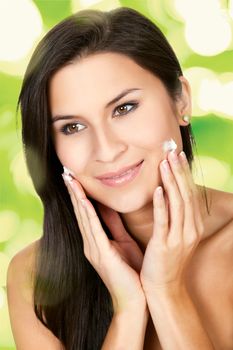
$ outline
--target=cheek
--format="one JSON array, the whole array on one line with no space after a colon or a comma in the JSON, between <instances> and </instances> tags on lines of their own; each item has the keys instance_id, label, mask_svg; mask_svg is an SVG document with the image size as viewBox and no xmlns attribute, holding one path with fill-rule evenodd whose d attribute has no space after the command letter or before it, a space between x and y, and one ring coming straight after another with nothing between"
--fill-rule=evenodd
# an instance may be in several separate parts
<instances>
[{"instance_id":1,"label":"cheek","mask_svg":"<svg viewBox=\"0 0 233 350\"><path fill-rule=\"evenodd\" d=\"M168 104L167 100L163 100L162 96L160 101L154 101L153 104L149 103L147 105L140 114L139 117L134 120L133 134L129 132L128 137L134 139L134 145L138 147L143 148L147 151L151 152L155 157L155 153L160 158L164 158L167 152L164 148L164 142L169 141L173 139L177 145L178 150L182 149L182 140L179 125L170 104ZM153 102L153 97L149 100Z\"/></svg>"},{"instance_id":2,"label":"cheek","mask_svg":"<svg viewBox=\"0 0 233 350\"><path fill-rule=\"evenodd\" d=\"M128 132L127 135L128 142L135 145L137 148L141 148L150 151L158 151L163 149L162 145L164 141L170 139L174 135L174 131L172 127L171 128L171 123L167 123L164 117L162 122L153 116L151 117L147 115L143 120L143 123L140 121L134 124L133 132Z\"/></svg>"},{"instance_id":3,"label":"cheek","mask_svg":"<svg viewBox=\"0 0 233 350\"><path fill-rule=\"evenodd\" d=\"M74 146L72 142L57 142L57 144L55 150L58 158L62 165L73 171L76 175L85 171L86 165L88 162L89 157L86 146L85 148L80 144L78 148Z\"/></svg>"}]
</instances>

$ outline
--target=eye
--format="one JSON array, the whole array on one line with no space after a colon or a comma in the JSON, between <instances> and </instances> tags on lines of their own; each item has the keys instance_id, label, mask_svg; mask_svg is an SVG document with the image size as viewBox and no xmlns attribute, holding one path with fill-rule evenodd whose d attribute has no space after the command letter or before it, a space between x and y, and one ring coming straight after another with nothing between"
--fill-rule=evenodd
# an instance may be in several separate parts
<instances>
[{"instance_id":1,"label":"eye","mask_svg":"<svg viewBox=\"0 0 233 350\"><path fill-rule=\"evenodd\" d=\"M60 131L64 134L67 135L71 135L75 133L75 132L78 133L83 130L81 127L85 128L82 124L78 123L74 123L70 124L65 124L65 125L61 127ZM118 110L125 113L122 113L118 114L115 116L120 116L128 114L128 113L137 108L138 104L138 102L130 102L117 106L114 110L114 112ZM127 106L131 106L131 108L130 109L124 108Z\"/></svg>"},{"instance_id":2,"label":"eye","mask_svg":"<svg viewBox=\"0 0 233 350\"><path fill-rule=\"evenodd\" d=\"M66 135L70 135L74 133L75 132L79 132L80 131L79 126L82 126L82 124L78 123L73 123L71 124L67 124L61 127L60 131L64 134ZM74 132L72 132L73 130Z\"/></svg>"},{"instance_id":3,"label":"eye","mask_svg":"<svg viewBox=\"0 0 233 350\"><path fill-rule=\"evenodd\" d=\"M127 114L137 107L138 103L133 103L133 102L131 103L126 103L116 107L114 111L114 112L118 110L122 112L126 112L125 113L121 113L116 116L121 115L123 115ZM131 107L128 111L127 108L124 108L127 106L131 106Z\"/></svg>"}]
</instances>

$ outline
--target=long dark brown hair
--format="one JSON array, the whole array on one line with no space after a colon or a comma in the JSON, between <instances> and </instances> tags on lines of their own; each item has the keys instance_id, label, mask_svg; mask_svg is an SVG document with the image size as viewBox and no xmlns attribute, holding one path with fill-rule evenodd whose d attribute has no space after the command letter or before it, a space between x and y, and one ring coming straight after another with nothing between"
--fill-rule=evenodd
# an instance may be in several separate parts
<instances>
[{"instance_id":1,"label":"long dark brown hair","mask_svg":"<svg viewBox=\"0 0 233 350\"><path fill-rule=\"evenodd\" d=\"M161 31L152 21L132 8L120 7L107 12L90 9L80 11L66 18L51 29L39 43L33 54L26 71L18 101L17 111L20 105L22 120L22 138L27 166L36 191L42 201L44 210L43 223L43 234L40 240L36 264L34 287L34 309L37 317L62 343L67 350L93 350L101 348L113 315L113 307L110 294L100 277L84 255L82 238L70 198L61 175L63 168L55 152L51 134L51 115L48 100L48 92L50 79L58 70L74 61L92 54L103 52L112 52L124 54L134 60L138 65L152 73L161 80L173 102L179 97L182 91L179 76L183 75L179 62L172 48ZM193 159L192 147L195 143L190 124L180 128L184 149L191 168ZM112 239L111 233L104 223L93 199L89 198L94 206L109 239Z\"/></svg>"}]
</instances>

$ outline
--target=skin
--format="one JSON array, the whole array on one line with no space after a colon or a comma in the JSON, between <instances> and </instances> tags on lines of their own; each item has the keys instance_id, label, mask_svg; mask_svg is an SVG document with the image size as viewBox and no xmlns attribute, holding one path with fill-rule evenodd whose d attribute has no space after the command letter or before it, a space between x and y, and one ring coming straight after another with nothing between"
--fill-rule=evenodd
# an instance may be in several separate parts
<instances>
[{"instance_id":1,"label":"skin","mask_svg":"<svg viewBox=\"0 0 233 350\"><path fill-rule=\"evenodd\" d=\"M73 205L84 243L84 253L101 277L111 294L115 313L118 314L126 311L128 327L128 318L144 320L145 310L149 319L145 341L144 349L206 349L224 349L232 347L232 278L232 212L233 198L231 194L209 189L214 205L208 217L200 195L201 186L194 184L191 172L185 159L174 162L171 154L163 154L162 143L166 140L174 139L178 147L176 152L177 156L183 148L179 127L186 124L182 119L182 115L191 113L191 98L189 85L185 77L181 78L183 92L176 104L171 101L161 81L126 57L121 55L107 53L90 57L59 70L52 78L50 86L50 104L52 117L58 114L77 115L74 119L65 122L81 123L85 130L67 137L58 130L66 123L62 121L52 124L52 134L56 151L61 163L73 172L74 179L69 183L65 182ZM93 177L132 164L141 159L145 160L141 173L133 182L118 188L106 187ZM87 197L92 197L100 203L101 215L112 233L113 241L107 238L94 209ZM113 116L115 107L136 99L140 103L138 108L121 117ZM136 91L104 111L105 104L124 89L131 87L140 87L142 91ZM129 341L129 334L137 334L142 339L145 328L137 324L133 332L123 328L123 333ZM160 184L163 188L163 196L159 199L155 191ZM168 159L170 172L165 171L162 164L164 159ZM17 303L11 307L18 315L26 312L20 312ZM114 332L120 328L112 327L113 331L109 339L118 340ZM85 206L81 204L80 198L84 198ZM185 285L185 271L189 272L186 277L187 285ZM35 245L26 252L34 251ZM13 294L12 299L14 303L17 298ZM24 262L28 257L23 252ZM118 339L122 340L121 332ZM15 267L19 265L16 259ZM31 318L35 320L33 312Z\"/></svg>"},{"instance_id":2,"label":"skin","mask_svg":"<svg viewBox=\"0 0 233 350\"><path fill-rule=\"evenodd\" d=\"M183 149L182 140L179 127L188 124L181 119L184 114L191 115L191 95L189 83L184 77L180 77L182 84L182 94L179 100L175 104L170 98L163 84L159 79L126 56L114 53L102 53L97 55L93 55L61 69L52 77L50 85L50 105L52 117L59 115L75 115L74 119L56 121L52 126L54 144L58 157L63 165L72 171L88 196L120 213L121 218L128 231L144 252L152 234L154 222L152 200L154 191L157 186L163 184L158 164L168 155L162 149L163 142L173 138L177 145L177 154ZM124 166L132 164L143 159L145 160L143 169L140 176L125 186L112 188L104 185L93 177L111 171L116 170ZM129 94L112 106L105 110L105 104L126 88L133 88L135 87L143 89ZM79 122L79 132L69 129L72 135L65 135L61 133L60 128L68 123L76 123ZM127 108L127 105L122 112L118 106L134 100L139 103L138 107L127 114L123 115ZM199 197L200 210L203 216L205 212L204 204ZM133 107L128 104L128 110ZM114 116L114 109L118 107Z\"/></svg>"}]
</instances>

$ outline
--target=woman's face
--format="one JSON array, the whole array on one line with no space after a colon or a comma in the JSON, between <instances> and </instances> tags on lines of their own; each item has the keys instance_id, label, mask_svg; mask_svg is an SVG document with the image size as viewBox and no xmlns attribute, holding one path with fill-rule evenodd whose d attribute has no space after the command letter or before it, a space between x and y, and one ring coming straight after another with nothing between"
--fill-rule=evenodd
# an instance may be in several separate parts
<instances>
[{"instance_id":1,"label":"woman's face","mask_svg":"<svg viewBox=\"0 0 233 350\"><path fill-rule=\"evenodd\" d=\"M66 119L53 121L52 126L52 135L56 152L61 164L71 170L84 189L87 195L101 203L122 213L134 211L151 202L156 185L162 184L158 166L161 160L166 157L162 146L164 141L172 139L176 142L178 151L182 150L182 141L180 133L178 117L175 112L170 98L161 81L152 74L138 65L132 60L126 56L114 53L102 53L90 56L60 69L52 78L50 83L49 98L52 119L57 116L73 116ZM109 172L113 172L129 165L134 164L142 160L144 162L139 174L129 183L115 187L109 187L94 177ZM113 104L107 106L108 102L127 89L138 89L129 93Z\"/></svg>"}]
</instances>

